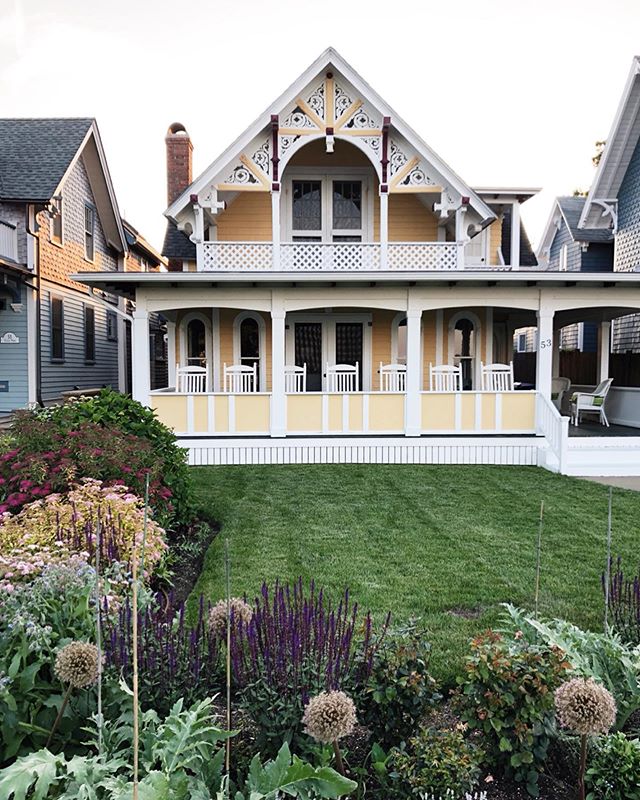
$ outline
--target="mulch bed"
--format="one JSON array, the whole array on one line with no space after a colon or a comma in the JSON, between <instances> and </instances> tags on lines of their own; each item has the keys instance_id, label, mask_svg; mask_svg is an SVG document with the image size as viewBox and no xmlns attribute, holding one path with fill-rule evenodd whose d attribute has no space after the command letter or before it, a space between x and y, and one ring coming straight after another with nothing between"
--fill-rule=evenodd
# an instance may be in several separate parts
<instances>
[{"instance_id":1,"label":"mulch bed","mask_svg":"<svg viewBox=\"0 0 640 800\"><path fill-rule=\"evenodd\" d=\"M210 544L219 532L220 528L218 523L201 513L194 521L174 532L171 536L170 548L174 556L172 581L171 590L176 607L186 601L194 587L202 571L205 557Z\"/></svg>"}]
</instances>

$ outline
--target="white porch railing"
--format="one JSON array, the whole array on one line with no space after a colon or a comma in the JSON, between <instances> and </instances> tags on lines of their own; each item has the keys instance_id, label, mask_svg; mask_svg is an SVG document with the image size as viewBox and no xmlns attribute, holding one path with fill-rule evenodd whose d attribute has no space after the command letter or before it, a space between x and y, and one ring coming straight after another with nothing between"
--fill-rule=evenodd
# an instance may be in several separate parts
<instances>
[{"instance_id":1,"label":"white porch railing","mask_svg":"<svg viewBox=\"0 0 640 800\"><path fill-rule=\"evenodd\" d=\"M16 226L10 223L0 220L0 256L16 261L18 257L17 250L17 230Z\"/></svg>"},{"instance_id":2,"label":"white porch railing","mask_svg":"<svg viewBox=\"0 0 640 800\"><path fill-rule=\"evenodd\" d=\"M568 434L569 418L562 416L550 399L541 393L536 393L536 427L537 433L545 437L551 452L557 461L557 469L561 473L566 464L568 445Z\"/></svg>"},{"instance_id":3,"label":"white porch railing","mask_svg":"<svg viewBox=\"0 0 640 800\"><path fill-rule=\"evenodd\" d=\"M384 246L379 243L350 242L346 243L286 242L275 245L271 242L230 242L208 241L199 246L198 271L282 271L301 272L372 271L387 270L394 271L455 270L464 268L464 245L456 242L424 242L390 243Z\"/></svg>"}]
</instances>

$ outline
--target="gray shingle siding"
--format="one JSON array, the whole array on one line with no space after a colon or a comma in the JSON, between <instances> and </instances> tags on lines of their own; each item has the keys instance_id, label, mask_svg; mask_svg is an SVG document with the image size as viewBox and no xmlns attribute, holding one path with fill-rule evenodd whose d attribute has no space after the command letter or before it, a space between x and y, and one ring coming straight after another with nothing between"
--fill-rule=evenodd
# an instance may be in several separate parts
<instances>
[{"instance_id":1,"label":"gray shingle siding","mask_svg":"<svg viewBox=\"0 0 640 800\"><path fill-rule=\"evenodd\" d=\"M640 315L636 314L632 314L614 319L612 325L612 351L616 353L635 352L640 352Z\"/></svg>"},{"instance_id":2,"label":"gray shingle siding","mask_svg":"<svg viewBox=\"0 0 640 800\"><path fill-rule=\"evenodd\" d=\"M620 271L629 271L640 267L640 142L638 142L618 193L618 228L615 247L615 270Z\"/></svg>"},{"instance_id":3,"label":"gray shingle siding","mask_svg":"<svg viewBox=\"0 0 640 800\"><path fill-rule=\"evenodd\" d=\"M107 309L89 296L83 296L74 290L48 283L43 289L41 303L42 332L41 337L41 352L42 356L41 385L42 397L45 402L59 399L63 392L76 388L91 388L106 385L118 388L118 342L107 341ZM64 354L64 363L53 362L51 356L51 296L63 298ZM84 337L84 304L92 304L95 310L95 346L96 350L95 363L88 364L85 360Z\"/></svg>"},{"instance_id":4,"label":"gray shingle siding","mask_svg":"<svg viewBox=\"0 0 640 800\"><path fill-rule=\"evenodd\" d=\"M27 314L27 291L24 286L21 293L22 311L17 313L10 309L10 298L4 294L0 294L0 299L5 300L6 310L0 309L0 337L9 332L16 334L20 340L18 344L0 344L0 381L9 381L9 392L0 392L0 413L12 411L14 409L27 406L28 400L28 366L27 359L28 337Z\"/></svg>"},{"instance_id":5,"label":"gray shingle siding","mask_svg":"<svg viewBox=\"0 0 640 800\"><path fill-rule=\"evenodd\" d=\"M560 349L565 350L577 350L579 342L579 323L574 323L561 329L560 338Z\"/></svg>"}]
</instances>

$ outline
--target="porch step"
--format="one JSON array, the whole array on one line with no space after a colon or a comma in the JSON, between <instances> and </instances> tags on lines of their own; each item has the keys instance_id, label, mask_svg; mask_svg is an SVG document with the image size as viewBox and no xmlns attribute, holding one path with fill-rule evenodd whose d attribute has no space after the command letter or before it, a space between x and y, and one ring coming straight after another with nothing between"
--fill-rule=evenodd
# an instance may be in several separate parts
<instances>
[{"instance_id":1,"label":"porch step","mask_svg":"<svg viewBox=\"0 0 640 800\"><path fill-rule=\"evenodd\" d=\"M640 476L640 436L618 436L604 437L600 436L591 438L569 438L565 473L574 476Z\"/></svg>"},{"instance_id":2,"label":"porch step","mask_svg":"<svg viewBox=\"0 0 640 800\"><path fill-rule=\"evenodd\" d=\"M534 466L538 464L538 452L545 440L531 436L505 437L426 437L412 438L390 437L290 437L284 439L260 438L246 439L191 437L178 439L178 444L188 450L189 465L312 464L355 463L406 464L480 464Z\"/></svg>"}]
</instances>

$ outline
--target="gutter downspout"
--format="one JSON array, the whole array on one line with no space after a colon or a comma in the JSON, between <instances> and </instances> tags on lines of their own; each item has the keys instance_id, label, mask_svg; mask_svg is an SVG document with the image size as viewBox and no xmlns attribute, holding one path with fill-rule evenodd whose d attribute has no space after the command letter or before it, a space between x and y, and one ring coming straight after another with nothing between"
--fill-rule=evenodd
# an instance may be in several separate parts
<instances>
[{"instance_id":1,"label":"gutter downspout","mask_svg":"<svg viewBox=\"0 0 640 800\"><path fill-rule=\"evenodd\" d=\"M33 236L34 246L34 250L33 267L36 279L36 402L40 407L44 407L44 403L42 397L42 358L41 343L42 339L41 324L41 285L40 262L40 252L38 232L32 228L31 219L32 213L34 222L37 226L36 217L35 205L28 204L26 208L26 222L25 227L27 236ZM27 248L30 245L27 239Z\"/></svg>"}]
</instances>

